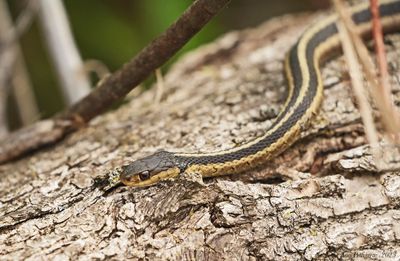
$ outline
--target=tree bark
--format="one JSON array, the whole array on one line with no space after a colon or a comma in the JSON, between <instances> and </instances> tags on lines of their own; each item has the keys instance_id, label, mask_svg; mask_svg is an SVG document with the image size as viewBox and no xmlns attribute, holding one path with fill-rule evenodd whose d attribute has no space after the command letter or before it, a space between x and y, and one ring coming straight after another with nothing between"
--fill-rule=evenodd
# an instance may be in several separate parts
<instances>
[{"instance_id":1,"label":"tree bark","mask_svg":"<svg viewBox=\"0 0 400 261\"><path fill-rule=\"evenodd\" d=\"M178 62L165 77L165 87L161 103L154 106L155 92L149 91L137 97L130 96L130 101L119 108L95 119L87 127L71 135L59 144L15 162L0 166L0 256L5 259L69 259L194 260L283 260L370 259L399 258L400 157L396 148L383 144L375 162L370 149L366 144L359 114L354 104L343 59L338 58L324 66L325 99L317 118L296 144L261 168L238 175L203 180L195 176L184 176L148 188L138 189L121 186L105 191L98 180L115 168L160 149L176 151L215 151L239 145L261 134L273 122L285 98L286 90L282 63L285 54L306 27L322 15L298 15L273 19L257 28L229 33L214 42L187 55ZM399 86L400 35L386 36L395 99L398 100Z\"/></svg>"}]
</instances>

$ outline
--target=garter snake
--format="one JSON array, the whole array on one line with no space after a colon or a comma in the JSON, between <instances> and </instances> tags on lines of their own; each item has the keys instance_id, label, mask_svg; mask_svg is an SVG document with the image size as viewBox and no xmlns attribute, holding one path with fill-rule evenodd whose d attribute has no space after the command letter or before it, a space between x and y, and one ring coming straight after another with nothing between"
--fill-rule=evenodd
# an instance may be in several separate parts
<instances>
[{"instance_id":1,"label":"garter snake","mask_svg":"<svg viewBox=\"0 0 400 261\"><path fill-rule=\"evenodd\" d=\"M339 49L340 44L336 25L337 15L332 15L306 29L301 37L288 53L285 60L285 69L288 82L288 95L283 108L270 128L261 136L239 147L212 153L177 153L165 151L159 151L149 156L134 161L123 168L120 179L125 185L139 187L148 186L165 179L176 177L183 172L190 173L198 173L205 177L238 173L264 163L269 159L280 153L290 146L299 136L301 132L317 112L323 98L323 87L319 64L325 54L334 49ZM400 29L400 1L381 1L380 6L381 22L386 31L392 31ZM351 8L352 19L358 27L362 35L370 34L371 30L370 20L371 16L367 5L364 4Z\"/></svg>"}]
</instances>

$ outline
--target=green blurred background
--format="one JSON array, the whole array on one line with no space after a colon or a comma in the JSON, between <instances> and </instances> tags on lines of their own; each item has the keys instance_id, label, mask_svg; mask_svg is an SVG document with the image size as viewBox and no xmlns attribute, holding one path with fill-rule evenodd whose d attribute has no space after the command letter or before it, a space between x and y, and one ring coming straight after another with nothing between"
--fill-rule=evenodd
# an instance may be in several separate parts
<instances>
[{"instance_id":1,"label":"green blurred background","mask_svg":"<svg viewBox=\"0 0 400 261\"><path fill-rule=\"evenodd\" d=\"M132 57L151 40L162 32L191 4L193 0L64 0L77 45L84 60L89 59L95 59L101 61L113 72ZM271 17L289 13L309 11L327 7L327 1L321 0L289 0L271 1L251 0L241 1L233 0L222 12L197 35L189 43L174 59L183 53L204 43L209 42L225 32L233 30L257 25ZM58 84L43 41L37 21L22 37L21 42L25 59L33 86L40 112L39 118L50 117L64 108L64 104ZM11 127L15 130L19 125L19 120L11 98L10 100L9 115ZM18 14L24 5L24 1L9 0L8 2L14 17ZM168 65L163 70L167 70Z\"/></svg>"}]
</instances>

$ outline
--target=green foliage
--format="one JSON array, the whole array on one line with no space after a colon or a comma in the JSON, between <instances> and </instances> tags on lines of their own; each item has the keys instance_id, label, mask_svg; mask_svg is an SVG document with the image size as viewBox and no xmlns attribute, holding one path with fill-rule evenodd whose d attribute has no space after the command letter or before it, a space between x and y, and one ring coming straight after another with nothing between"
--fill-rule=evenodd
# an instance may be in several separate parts
<instances>
[{"instance_id":1,"label":"green foliage","mask_svg":"<svg viewBox=\"0 0 400 261\"><path fill-rule=\"evenodd\" d=\"M135 55L142 48L154 38L164 31L186 8L192 1L188 0L172 1L161 0L143 1L129 1L69 0L65 2L68 11L75 36L78 45L84 58L97 59L103 62L112 70L119 68L125 62ZM217 29L217 23L214 23L196 37L191 42L185 49L187 50L212 39L222 31Z\"/></svg>"}]
</instances>

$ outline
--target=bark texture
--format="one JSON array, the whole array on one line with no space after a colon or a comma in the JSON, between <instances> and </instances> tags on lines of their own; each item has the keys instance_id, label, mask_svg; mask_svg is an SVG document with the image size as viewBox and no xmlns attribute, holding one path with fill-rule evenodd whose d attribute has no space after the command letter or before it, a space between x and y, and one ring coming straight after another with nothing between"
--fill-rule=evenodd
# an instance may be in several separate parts
<instances>
[{"instance_id":1,"label":"bark texture","mask_svg":"<svg viewBox=\"0 0 400 261\"><path fill-rule=\"evenodd\" d=\"M184 176L149 188L137 189L120 186L104 192L97 179L117 167L162 148L174 151L205 151L225 149L241 144L261 134L273 122L285 98L286 90L282 63L285 53L306 27L322 15L281 16L254 29L229 33L218 40L191 53L179 61L165 77L165 89L160 104L154 105L155 92L149 91L139 96L131 95L128 102L117 110L95 119L85 128L71 135L59 144L15 162L0 166L0 259L45 259L68 260L85 259L180 260L289 260L395 259L400 257L400 173L400 156L396 148L383 144L377 161L373 160L370 148L366 146L359 115L353 101L343 60L339 58L324 66L325 100L319 115L310 128L296 144L264 167L239 175L208 179ZM386 36L395 99L400 101L399 88L400 35Z\"/></svg>"}]
</instances>

